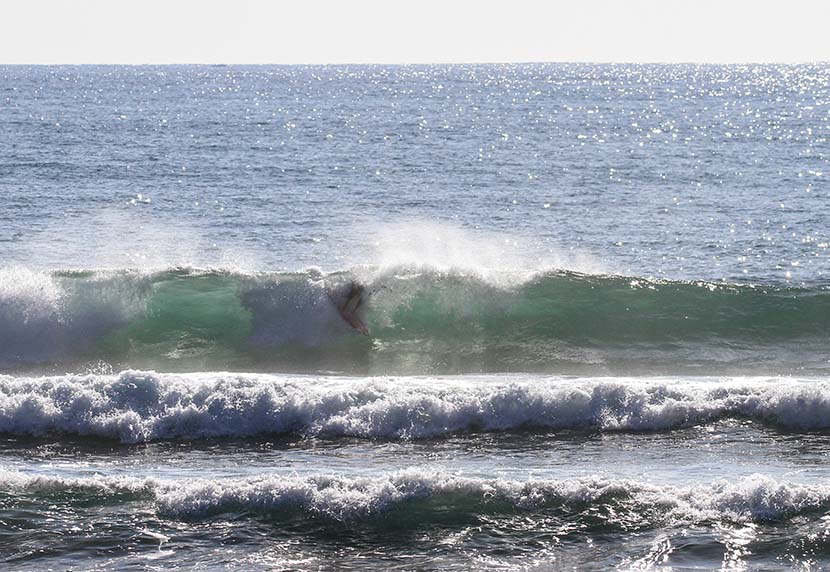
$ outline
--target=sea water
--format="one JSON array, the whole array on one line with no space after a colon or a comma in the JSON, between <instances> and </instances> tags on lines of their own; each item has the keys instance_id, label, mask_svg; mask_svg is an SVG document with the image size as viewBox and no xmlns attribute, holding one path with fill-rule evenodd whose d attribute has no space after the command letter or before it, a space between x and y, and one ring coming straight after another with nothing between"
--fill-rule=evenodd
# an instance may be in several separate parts
<instances>
[{"instance_id":1,"label":"sea water","mask_svg":"<svg viewBox=\"0 0 830 572\"><path fill-rule=\"evenodd\" d=\"M830 66L535 65L329 66L0 67L0 556L3 570L461 570L830 569L830 229ZM365 287L364 315L370 336L355 332L337 311L336 296L357 281Z\"/></svg>"}]
</instances>

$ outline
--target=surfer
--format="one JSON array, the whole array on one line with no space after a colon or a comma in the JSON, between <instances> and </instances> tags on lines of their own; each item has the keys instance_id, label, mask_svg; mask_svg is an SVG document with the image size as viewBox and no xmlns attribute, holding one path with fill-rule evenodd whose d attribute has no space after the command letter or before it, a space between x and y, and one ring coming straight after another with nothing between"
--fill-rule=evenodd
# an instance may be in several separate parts
<instances>
[{"instance_id":1,"label":"surfer","mask_svg":"<svg viewBox=\"0 0 830 572\"><path fill-rule=\"evenodd\" d=\"M365 335L369 335L368 328L361 318L360 314L362 309L365 305L367 295L365 286L353 280L348 285L344 290L342 297L338 296L339 300L333 300L342 318L355 330Z\"/></svg>"}]
</instances>

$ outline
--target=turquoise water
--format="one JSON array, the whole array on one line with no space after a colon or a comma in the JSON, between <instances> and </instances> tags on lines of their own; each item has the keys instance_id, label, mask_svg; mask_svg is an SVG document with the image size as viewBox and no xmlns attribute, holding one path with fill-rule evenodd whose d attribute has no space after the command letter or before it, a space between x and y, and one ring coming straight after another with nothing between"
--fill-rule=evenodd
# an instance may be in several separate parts
<instances>
[{"instance_id":1,"label":"turquoise water","mask_svg":"<svg viewBox=\"0 0 830 572\"><path fill-rule=\"evenodd\" d=\"M826 451L830 424L829 162L830 70L827 66L545 65L486 66L206 67L0 67L0 559L7 570L297 570L824 569L830 560L826 529L830 500ZM354 332L336 306L355 281L367 291L361 314L370 335Z\"/></svg>"}]
</instances>

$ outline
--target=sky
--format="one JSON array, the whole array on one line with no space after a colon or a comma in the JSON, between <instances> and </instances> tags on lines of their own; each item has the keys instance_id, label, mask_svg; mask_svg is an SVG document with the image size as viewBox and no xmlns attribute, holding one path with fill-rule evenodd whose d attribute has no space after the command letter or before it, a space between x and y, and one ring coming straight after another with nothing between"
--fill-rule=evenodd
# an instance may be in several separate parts
<instances>
[{"instance_id":1,"label":"sky","mask_svg":"<svg viewBox=\"0 0 830 572\"><path fill-rule=\"evenodd\" d=\"M547 0L505 0L498 2L455 0L287 0L4 0L0 6L0 63L151 64L176 63L243 63L314 64L337 63L454 63L547 61L614 62L803 62L830 61L830 0Z\"/></svg>"}]
</instances>

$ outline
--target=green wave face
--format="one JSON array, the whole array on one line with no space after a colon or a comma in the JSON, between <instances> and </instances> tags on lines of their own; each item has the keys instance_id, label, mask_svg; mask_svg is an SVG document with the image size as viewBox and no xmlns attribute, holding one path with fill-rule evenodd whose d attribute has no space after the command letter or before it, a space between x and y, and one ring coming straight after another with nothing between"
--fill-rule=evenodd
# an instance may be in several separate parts
<instances>
[{"instance_id":1,"label":"green wave face","mask_svg":"<svg viewBox=\"0 0 830 572\"><path fill-rule=\"evenodd\" d=\"M372 333L366 337L350 327L338 309L355 280L353 273L277 273L243 274L175 269L150 275L131 272L54 272L24 299L0 300L0 362L8 369L44 364L81 366L101 360L115 367L151 367L168 370L208 369L370 373L445 373L519 371L630 373L688 370L696 373L759 370L765 373L827 369L826 344L830 330L830 291L822 288L791 288L660 281L623 277L551 272L524 279L506 275L487 277L425 269L399 269L364 280L365 297L358 311ZM41 290L60 293L41 300Z\"/></svg>"},{"instance_id":2,"label":"green wave face","mask_svg":"<svg viewBox=\"0 0 830 572\"><path fill-rule=\"evenodd\" d=\"M830 292L823 289L771 288L706 283L660 282L622 277L595 276L566 273L548 273L511 287L501 288L474 277L424 275L383 291L372 300L371 326L378 339L389 347L421 354L423 359L432 359L436 367L462 371L601 371L610 373L670 370L671 364L682 370L727 372L754 365L761 368L778 361L786 368L825 367L824 354L830 328Z\"/></svg>"},{"instance_id":3,"label":"green wave face","mask_svg":"<svg viewBox=\"0 0 830 572\"><path fill-rule=\"evenodd\" d=\"M378 335L394 336L403 331L416 331L429 336L463 335L472 331L500 338L531 338L552 339L584 344L626 344L678 342L711 338L757 341L827 335L830 330L827 321L830 316L830 292L822 290L780 289L705 283L659 282L619 277L591 276L561 273L544 275L512 288L498 288L475 278L443 277L429 276L401 288L402 295L380 293L372 305L380 312L386 312L389 327Z\"/></svg>"},{"instance_id":4,"label":"green wave face","mask_svg":"<svg viewBox=\"0 0 830 572\"><path fill-rule=\"evenodd\" d=\"M131 361L153 356L165 362L185 361L192 364L228 361L232 363L240 360L252 331L252 316L250 310L242 305L239 294L239 281L229 276L200 276L172 275L153 283L146 297L144 311L125 325L101 339L97 347L104 355Z\"/></svg>"}]
</instances>

